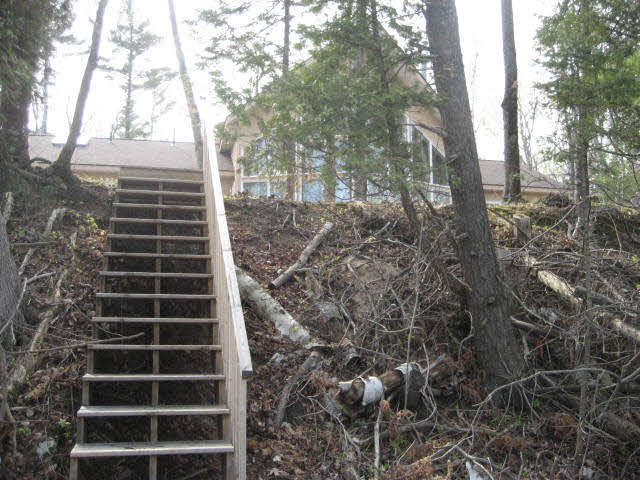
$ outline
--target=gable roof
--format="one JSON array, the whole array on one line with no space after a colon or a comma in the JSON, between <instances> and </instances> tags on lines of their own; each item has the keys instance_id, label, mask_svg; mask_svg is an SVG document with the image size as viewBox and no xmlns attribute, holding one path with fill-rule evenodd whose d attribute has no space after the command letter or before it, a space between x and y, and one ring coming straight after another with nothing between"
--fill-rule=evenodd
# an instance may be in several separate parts
<instances>
[{"instance_id":1,"label":"gable roof","mask_svg":"<svg viewBox=\"0 0 640 480\"><path fill-rule=\"evenodd\" d=\"M86 145L78 145L72 158L72 165L149 167L156 168L183 169L198 169L195 151L194 142L177 142L150 140L91 138ZM54 144L54 135L29 135L29 150L31 158L39 157L54 162L62 149L62 144ZM220 170L234 170L229 159L219 156Z\"/></svg>"},{"instance_id":2,"label":"gable roof","mask_svg":"<svg viewBox=\"0 0 640 480\"><path fill-rule=\"evenodd\" d=\"M522 188L539 188L557 190L566 190L566 186L539 172L530 169L523 165L520 166L521 175L521 182ZM504 188L505 173L504 162L499 160L479 160L483 184L485 187L490 186Z\"/></svg>"}]
</instances>

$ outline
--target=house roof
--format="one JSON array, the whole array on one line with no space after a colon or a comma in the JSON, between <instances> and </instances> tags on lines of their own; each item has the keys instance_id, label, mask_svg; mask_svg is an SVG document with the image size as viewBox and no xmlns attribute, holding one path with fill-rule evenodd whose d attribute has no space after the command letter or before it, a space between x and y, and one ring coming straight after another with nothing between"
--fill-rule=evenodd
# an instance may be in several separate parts
<instances>
[{"instance_id":1,"label":"house roof","mask_svg":"<svg viewBox=\"0 0 640 480\"><path fill-rule=\"evenodd\" d=\"M173 142L167 141L91 138L86 145L77 145L72 161L73 165L149 167L156 168L185 169L198 169L195 151L194 142ZM29 151L32 158L39 157L54 162L64 145L55 143L53 135L29 135ZM233 170L233 166L229 158L219 156L220 170Z\"/></svg>"},{"instance_id":2,"label":"house roof","mask_svg":"<svg viewBox=\"0 0 640 480\"><path fill-rule=\"evenodd\" d=\"M530 169L521 164L521 184L523 188L540 188L554 190L565 190L566 186L539 172ZM484 187L492 186L503 188L505 183L504 162L496 160L480 160L480 168Z\"/></svg>"}]
</instances>

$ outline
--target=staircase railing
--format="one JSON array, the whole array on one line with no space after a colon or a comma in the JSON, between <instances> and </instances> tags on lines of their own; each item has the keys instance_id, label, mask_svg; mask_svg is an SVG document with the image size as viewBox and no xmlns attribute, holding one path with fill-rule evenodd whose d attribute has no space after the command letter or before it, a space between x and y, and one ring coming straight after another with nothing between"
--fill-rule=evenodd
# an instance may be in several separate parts
<instances>
[{"instance_id":1,"label":"staircase railing","mask_svg":"<svg viewBox=\"0 0 640 480\"><path fill-rule=\"evenodd\" d=\"M207 210L208 231L214 287L216 298L216 315L220 323L220 339L222 347L223 367L226 378L225 385L225 399L230 409L230 416L224 421L223 430L224 438L233 441L234 453L227 458L227 480L246 480L246 426L247 404L247 381L253 374L252 364L237 281L224 204L215 144L209 142L205 128L203 132L203 173Z\"/></svg>"}]
</instances>

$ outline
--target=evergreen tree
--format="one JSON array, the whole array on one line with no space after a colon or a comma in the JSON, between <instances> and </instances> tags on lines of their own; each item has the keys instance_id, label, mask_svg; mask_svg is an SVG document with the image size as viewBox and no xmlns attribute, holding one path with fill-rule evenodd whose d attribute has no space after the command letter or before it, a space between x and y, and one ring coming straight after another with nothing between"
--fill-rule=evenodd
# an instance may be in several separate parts
<instances>
[{"instance_id":1,"label":"evergreen tree","mask_svg":"<svg viewBox=\"0 0 640 480\"><path fill-rule=\"evenodd\" d=\"M640 96L640 83L638 75L638 54L640 26L640 5L619 0L562 0L553 15L544 19L537 36L544 65L552 76L551 81L541 85L554 105L562 114L568 134L569 156L575 167L575 187L579 220L575 231L580 232L590 209L591 179L590 171L594 165L609 161L606 157L595 153L607 153L616 162L622 159L633 160L637 154L639 145L637 137L640 114L637 103Z\"/></svg>"},{"instance_id":2,"label":"evergreen tree","mask_svg":"<svg viewBox=\"0 0 640 480\"><path fill-rule=\"evenodd\" d=\"M200 22L214 28L214 33L207 51L206 62L216 66L211 73L218 96L231 112L240 116L245 116L244 109L261 90L261 86L279 79L283 80L289 75L293 50L291 33L293 20L292 7L297 5L291 0L276 0L268 3L239 0L226 0L219 3L218 8L201 11L199 18ZM281 144L279 148L281 164L287 175L283 192L289 198L294 198L296 187L296 150L295 141L286 135L278 140ZM250 74L251 80L247 88L237 89L235 84L230 83L223 73L223 67L231 61L241 72ZM282 36L271 33L278 28L282 28Z\"/></svg>"},{"instance_id":3,"label":"evergreen tree","mask_svg":"<svg viewBox=\"0 0 640 480\"><path fill-rule=\"evenodd\" d=\"M56 32L63 32L71 23L71 0L4 0L0 8L0 162L15 165L25 165L29 162L28 143L28 129L29 109L36 83L36 75L51 48ZM6 168L1 169L6 172Z\"/></svg>"},{"instance_id":4,"label":"evergreen tree","mask_svg":"<svg viewBox=\"0 0 640 480\"><path fill-rule=\"evenodd\" d=\"M298 145L295 165L304 178L306 174L320 175L324 184L325 199L332 199L345 195L360 199L391 198L398 194L408 216L416 226L417 216L411 199L416 186L423 186L429 175L428 167L420 153L421 145L412 146L406 134L408 127L404 114L413 107L431 108L433 93L424 82L406 81L418 77L417 68L425 59L425 43L418 33L397 21L399 14L391 5L373 0L321 2L313 6L315 12L325 7L332 18L321 26L301 28L301 35L311 46L308 60L295 66L285 76L272 80L259 95L251 97L251 108L233 110L238 118L257 123L262 138L247 151L247 162L253 163L262 158L269 158L266 176L282 176L292 164L284 149L287 139Z\"/></svg>"},{"instance_id":5,"label":"evergreen tree","mask_svg":"<svg viewBox=\"0 0 640 480\"><path fill-rule=\"evenodd\" d=\"M115 46L115 51L123 55L123 60L118 63L112 61L106 68L110 73L118 75L121 79L121 88L124 94L124 104L117 117L114 132L119 138L147 138L149 134L149 126L148 122L141 120L136 110L135 94L138 90L150 88L150 84L146 82L149 70L143 68L141 64L149 50L162 39L149 31L149 20L139 20L139 14L134 8L133 0L123 0L121 15L124 19L115 29L110 32L110 40Z\"/></svg>"},{"instance_id":6,"label":"evergreen tree","mask_svg":"<svg viewBox=\"0 0 640 480\"><path fill-rule=\"evenodd\" d=\"M423 0L423 8L433 61L434 76L438 93L442 99L439 107L447 134L444 138L447 159L451 166L450 186L456 217L460 257L466 283L469 287L468 294L469 311L472 321L476 354L480 364L486 370L488 387L496 387L516 380L523 369L524 363L517 346L502 287L499 281L499 271L488 218L466 84L459 37L457 12L454 0ZM501 403L516 402L523 399L509 391L503 391L500 395Z\"/></svg>"}]
</instances>

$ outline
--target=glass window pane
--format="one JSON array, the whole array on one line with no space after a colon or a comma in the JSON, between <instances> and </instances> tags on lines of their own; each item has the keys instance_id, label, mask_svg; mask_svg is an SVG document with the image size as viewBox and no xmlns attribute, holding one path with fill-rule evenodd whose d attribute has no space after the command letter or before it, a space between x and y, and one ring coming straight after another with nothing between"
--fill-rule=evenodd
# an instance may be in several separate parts
<instances>
[{"instance_id":1,"label":"glass window pane","mask_svg":"<svg viewBox=\"0 0 640 480\"><path fill-rule=\"evenodd\" d=\"M309 150L308 153L307 159L310 167L314 170L316 170L324 164L324 152L317 150Z\"/></svg>"},{"instance_id":2,"label":"glass window pane","mask_svg":"<svg viewBox=\"0 0 640 480\"><path fill-rule=\"evenodd\" d=\"M448 174L444 156L434 147L432 150L433 176L434 180L434 184L439 185L448 185Z\"/></svg>"},{"instance_id":3,"label":"glass window pane","mask_svg":"<svg viewBox=\"0 0 640 480\"><path fill-rule=\"evenodd\" d=\"M382 192L380 188L371 182L367 181L367 201L374 203L379 203L384 201L385 199L384 193Z\"/></svg>"},{"instance_id":4,"label":"glass window pane","mask_svg":"<svg viewBox=\"0 0 640 480\"><path fill-rule=\"evenodd\" d=\"M277 180L279 181L271 181L270 185L271 189L270 194L279 198L284 199L286 195L286 186L284 181Z\"/></svg>"},{"instance_id":5,"label":"glass window pane","mask_svg":"<svg viewBox=\"0 0 640 480\"><path fill-rule=\"evenodd\" d=\"M337 178L335 189L335 202L345 202L351 200L351 191L349 185L342 180Z\"/></svg>"},{"instance_id":6,"label":"glass window pane","mask_svg":"<svg viewBox=\"0 0 640 480\"><path fill-rule=\"evenodd\" d=\"M435 191L433 192L432 193L432 201L435 203L446 204L450 204L451 200L450 193L445 191Z\"/></svg>"},{"instance_id":7,"label":"glass window pane","mask_svg":"<svg viewBox=\"0 0 640 480\"><path fill-rule=\"evenodd\" d=\"M323 200L323 186L320 180L305 180L302 185L302 200L310 202L319 202Z\"/></svg>"},{"instance_id":8,"label":"glass window pane","mask_svg":"<svg viewBox=\"0 0 640 480\"><path fill-rule=\"evenodd\" d=\"M253 149L251 149L252 155L251 157L245 159L243 164L244 168L244 176L265 176L267 169L267 164L269 159L269 155L266 150L268 146L266 140L260 139L253 145Z\"/></svg>"},{"instance_id":9,"label":"glass window pane","mask_svg":"<svg viewBox=\"0 0 640 480\"><path fill-rule=\"evenodd\" d=\"M246 192L248 195L256 197L259 196L266 196L268 191L266 182L243 182L243 192Z\"/></svg>"}]
</instances>

